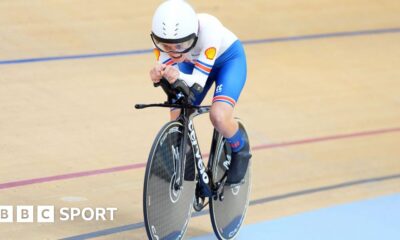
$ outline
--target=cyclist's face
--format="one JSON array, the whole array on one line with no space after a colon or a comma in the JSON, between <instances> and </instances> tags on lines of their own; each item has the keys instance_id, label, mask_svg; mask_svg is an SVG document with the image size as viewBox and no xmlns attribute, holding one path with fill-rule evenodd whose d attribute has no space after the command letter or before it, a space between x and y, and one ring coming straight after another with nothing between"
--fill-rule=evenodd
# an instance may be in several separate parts
<instances>
[{"instance_id":1,"label":"cyclist's face","mask_svg":"<svg viewBox=\"0 0 400 240\"><path fill-rule=\"evenodd\" d=\"M192 46L194 42L194 40L192 39L181 43L165 43L159 42L157 46L163 51L168 53L169 52L180 53L187 52Z\"/></svg>"},{"instance_id":2,"label":"cyclist's face","mask_svg":"<svg viewBox=\"0 0 400 240\"><path fill-rule=\"evenodd\" d=\"M165 52L180 52L185 49L182 49L182 45L180 44L172 44L162 43L162 48L163 48Z\"/></svg>"},{"instance_id":3,"label":"cyclist's face","mask_svg":"<svg viewBox=\"0 0 400 240\"><path fill-rule=\"evenodd\" d=\"M184 62L185 58L186 60L187 53L177 53L169 52L168 54L171 59L176 63L180 63Z\"/></svg>"},{"instance_id":4,"label":"cyclist's face","mask_svg":"<svg viewBox=\"0 0 400 240\"><path fill-rule=\"evenodd\" d=\"M174 53L170 53L168 54L175 63L180 63L184 62L184 61L186 58L186 54L178 54Z\"/></svg>"}]
</instances>

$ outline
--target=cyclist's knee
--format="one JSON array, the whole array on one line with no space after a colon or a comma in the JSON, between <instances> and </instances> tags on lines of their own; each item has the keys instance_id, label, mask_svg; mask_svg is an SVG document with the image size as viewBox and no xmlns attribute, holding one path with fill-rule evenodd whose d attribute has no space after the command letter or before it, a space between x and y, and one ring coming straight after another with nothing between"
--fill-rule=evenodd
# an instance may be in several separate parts
<instances>
[{"instance_id":1,"label":"cyclist's knee","mask_svg":"<svg viewBox=\"0 0 400 240\"><path fill-rule=\"evenodd\" d=\"M224 103L214 103L212 106L210 114L210 119L215 128L220 129L222 128L230 122L233 117L233 108L230 106Z\"/></svg>"}]
</instances>

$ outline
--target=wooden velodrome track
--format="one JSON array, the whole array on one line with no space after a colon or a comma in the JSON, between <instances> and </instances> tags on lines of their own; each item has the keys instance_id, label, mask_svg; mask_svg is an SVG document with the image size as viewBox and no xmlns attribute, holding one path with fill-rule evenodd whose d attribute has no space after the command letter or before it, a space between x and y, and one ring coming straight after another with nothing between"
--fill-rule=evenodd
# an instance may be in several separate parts
<instances>
[{"instance_id":1,"label":"wooden velodrome track","mask_svg":"<svg viewBox=\"0 0 400 240\"><path fill-rule=\"evenodd\" d=\"M148 70L154 62L149 35L152 13L161 1L105 0L92 1L62 0L2 0L0 6L0 205L55 205L56 209L63 207L118 207L114 221L76 221L48 223L0 223L0 239L58 239L90 233L100 239L146 239L142 213L142 194L144 167L152 141L158 130L168 119L168 109L133 110L134 103L162 102L164 97L160 90L153 88L148 77ZM348 202L400 192L400 2L396 0L369 1L355 0L292 0L214 1L190 1L198 12L207 12L216 16L244 41L248 60L248 82L237 106L236 114L244 120L250 133L253 150L253 183L251 203L245 223L249 224ZM190 220L187 236L196 236L212 232L209 216L205 214ZM211 130L209 119L205 116L196 121L204 154L208 152ZM108 235L100 231L109 229Z\"/></svg>"}]
</instances>

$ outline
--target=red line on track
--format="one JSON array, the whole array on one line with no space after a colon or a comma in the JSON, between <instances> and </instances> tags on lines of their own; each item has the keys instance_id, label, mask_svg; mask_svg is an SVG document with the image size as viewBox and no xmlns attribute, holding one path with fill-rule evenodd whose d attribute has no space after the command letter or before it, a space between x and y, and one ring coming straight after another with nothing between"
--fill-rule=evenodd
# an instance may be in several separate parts
<instances>
[{"instance_id":1,"label":"red line on track","mask_svg":"<svg viewBox=\"0 0 400 240\"><path fill-rule=\"evenodd\" d=\"M146 167L146 163L136 163L132 164L108 168L64 174L38 178L29 179L13 181L12 182L0 183L0 189L6 189L41 183L84 177L116 172L137 169ZM252 150L259 150L291 146L296 145L300 145L319 142L362 137L383 134L396 132L400 132L400 127L396 128L392 128L375 130L345 134L336 135L291 141L279 143L269 144L263 144L252 147ZM208 157L209 154L204 154L203 157Z\"/></svg>"},{"instance_id":2,"label":"red line on track","mask_svg":"<svg viewBox=\"0 0 400 240\"><path fill-rule=\"evenodd\" d=\"M70 179L88 176L97 175L122 171L126 171L126 170L142 168L147 164L145 163L135 163L137 164L133 164L102 169L93 170L78 172L59 175L57 175L46 177L37 178L21 180L11 182L1 183L0 185L0 189L4 189L17 187L34 184L61 180Z\"/></svg>"},{"instance_id":3,"label":"red line on track","mask_svg":"<svg viewBox=\"0 0 400 240\"><path fill-rule=\"evenodd\" d=\"M252 147L252 150L256 150L273 148L284 147L294 145L301 145L311 143L336 140L341 139L343 139L354 138L367 136L376 135L395 132L399 132L400 128L390 128L386 129L374 130L362 132L358 132L346 134L335 135L322 137L299 140L286 142L271 144L265 144L259 145Z\"/></svg>"}]
</instances>

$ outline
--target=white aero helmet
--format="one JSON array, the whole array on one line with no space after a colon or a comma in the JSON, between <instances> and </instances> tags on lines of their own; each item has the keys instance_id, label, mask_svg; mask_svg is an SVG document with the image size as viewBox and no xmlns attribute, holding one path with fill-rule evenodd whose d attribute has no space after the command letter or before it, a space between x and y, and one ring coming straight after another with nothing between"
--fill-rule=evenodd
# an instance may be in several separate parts
<instances>
[{"instance_id":1,"label":"white aero helmet","mask_svg":"<svg viewBox=\"0 0 400 240\"><path fill-rule=\"evenodd\" d=\"M152 30L151 37L155 45L159 50L164 52L185 53L191 50L195 45L197 41L199 24L197 15L191 6L185 0L167 0L156 9L152 22Z\"/></svg>"}]
</instances>

